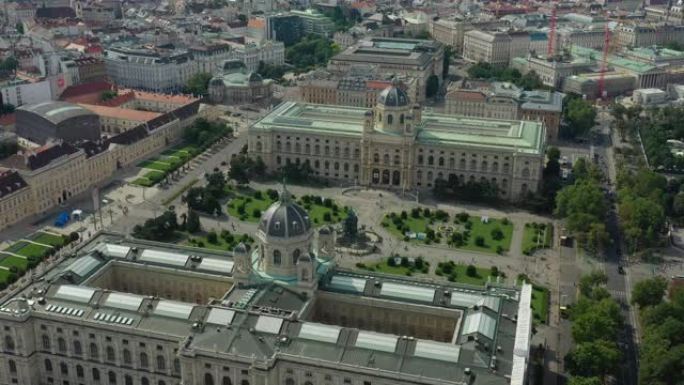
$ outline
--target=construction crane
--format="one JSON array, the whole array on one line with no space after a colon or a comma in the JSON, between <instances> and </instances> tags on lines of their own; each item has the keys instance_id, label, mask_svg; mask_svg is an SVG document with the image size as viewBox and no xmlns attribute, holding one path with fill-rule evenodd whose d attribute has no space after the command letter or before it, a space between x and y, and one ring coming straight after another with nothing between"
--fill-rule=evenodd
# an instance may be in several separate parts
<instances>
[{"instance_id":1,"label":"construction crane","mask_svg":"<svg viewBox=\"0 0 684 385\"><path fill-rule=\"evenodd\" d=\"M608 58L610 43L611 39L611 35L608 23L606 23L604 29L604 43L602 59L598 86L599 90L599 97L605 101L607 98L607 92L605 89L605 74L607 70Z\"/></svg>"},{"instance_id":2,"label":"construction crane","mask_svg":"<svg viewBox=\"0 0 684 385\"><path fill-rule=\"evenodd\" d=\"M556 33L557 13L557 2L551 3L552 7L552 11L550 23L548 42L547 49L547 58L551 59L554 55L555 51L555 46L554 48L555 42Z\"/></svg>"}]
</instances>

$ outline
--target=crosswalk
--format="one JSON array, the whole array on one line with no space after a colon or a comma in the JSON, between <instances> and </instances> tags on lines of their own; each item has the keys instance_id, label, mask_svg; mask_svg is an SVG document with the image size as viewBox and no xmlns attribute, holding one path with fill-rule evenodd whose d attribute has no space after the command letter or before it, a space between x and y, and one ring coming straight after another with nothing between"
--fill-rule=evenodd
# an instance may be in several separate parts
<instances>
[{"instance_id":1,"label":"crosswalk","mask_svg":"<svg viewBox=\"0 0 684 385\"><path fill-rule=\"evenodd\" d=\"M617 299L621 299L625 300L627 299L627 295L625 291L623 290L609 290L609 292L613 297Z\"/></svg>"}]
</instances>

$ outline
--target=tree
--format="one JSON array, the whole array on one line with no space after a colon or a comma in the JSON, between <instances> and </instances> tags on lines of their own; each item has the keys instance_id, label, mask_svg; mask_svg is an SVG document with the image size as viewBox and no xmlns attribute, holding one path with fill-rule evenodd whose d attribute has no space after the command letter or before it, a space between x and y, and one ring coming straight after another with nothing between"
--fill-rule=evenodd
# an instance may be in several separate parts
<instances>
[{"instance_id":1,"label":"tree","mask_svg":"<svg viewBox=\"0 0 684 385\"><path fill-rule=\"evenodd\" d=\"M616 343L612 341L600 340L601 339L578 344L574 350L570 352L566 358L566 363L568 371L573 375L589 377L599 376L603 378L608 374L613 373L617 370L621 357L621 353L618 349Z\"/></svg>"},{"instance_id":2,"label":"tree","mask_svg":"<svg viewBox=\"0 0 684 385\"><path fill-rule=\"evenodd\" d=\"M477 277L478 273L477 272L477 268L473 265L468 265L466 269L466 275L470 277Z\"/></svg>"},{"instance_id":3,"label":"tree","mask_svg":"<svg viewBox=\"0 0 684 385\"><path fill-rule=\"evenodd\" d=\"M201 231L201 225L199 216L196 211L190 209L188 215L187 219L186 230L190 233L196 233L200 231Z\"/></svg>"},{"instance_id":4,"label":"tree","mask_svg":"<svg viewBox=\"0 0 684 385\"><path fill-rule=\"evenodd\" d=\"M536 72L532 70L521 76L519 80L516 81L516 85L526 90L532 90L539 89L544 87L542 80Z\"/></svg>"},{"instance_id":5,"label":"tree","mask_svg":"<svg viewBox=\"0 0 684 385\"><path fill-rule=\"evenodd\" d=\"M667 287L667 281L661 277L655 277L650 279L646 279L638 282L634 285L632 292L632 303L637 305L641 308L654 306L661 303L665 294Z\"/></svg>"},{"instance_id":6,"label":"tree","mask_svg":"<svg viewBox=\"0 0 684 385\"><path fill-rule=\"evenodd\" d=\"M24 26L22 22L17 22L15 27L17 31L18 34L23 35L25 32Z\"/></svg>"},{"instance_id":7,"label":"tree","mask_svg":"<svg viewBox=\"0 0 684 385\"><path fill-rule=\"evenodd\" d=\"M311 34L307 36L297 43L287 48L285 53L286 61L294 66L296 72L305 72L317 66L325 64L339 49L333 42L325 37Z\"/></svg>"},{"instance_id":8,"label":"tree","mask_svg":"<svg viewBox=\"0 0 684 385\"><path fill-rule=\"evenodd\" d=\"M107 101L113 99L118 96L117 92L112 90L104 90L99 98L103 101Z\"/></svg>"},{"instance_id":9,"label":"tree","mask_svg":"<svg viewBox=\"0 0 684 385\"><path fill-rule=\"evenodd\" d=\"M15 71L17 68L19 63L17 59L13 56L10 56L5 59L1 61L0 62L0 71Z\"/></svg>"},{"instance_id":10,"label":"tree","mask_svg":"<svg viewBox=\"0 0 684 385\"><path fill-rule=\"evenodd\" d=\"M579 286L580 294L586 297L591 298L591 293L595 287L604 285L608 283L608 278L605 272L598 270L597 270L585 275L580 278Z\"/></svg>"},{"instance_id":11,"label":"tree","mask_svg":"<svg viewBox=\"0 0 684 385\"><path fill-rule=\"evenodd\" d=\"M439 78L435 75L434 74L429 76L426 83L426 97L431 98L429 97L433 97L438 93L439 89Z\"/></svg>"},{"instance_id":12,"label":"tree","mask_svg":"<svg viewBox=\"0 0 684 385\"><path fill-rule=\"evenodd\" d=\"M445 81L449 74L449 68L454 54L453 50L450 46L446 46L444 50L443 64L442 71L442 76Z\"/></svg>"},{"instance_id":13,"label":"tree","mask_svg":"<svg viewBox=\"0 0 684 385\"><path fill-rule=\"evenodd\" d=\"M569 100L566 100L566 106L563 112L564 118L568 124L569 130L565 132L566 136L571 137L575 137L585 135L595 125L596 111L591 103L579 97L568 96Z\"/></svg>"},{"instance_id":14,"label":"tree","mask_svg":"<svg viewBox=\"0 0 684 385\"><path fill-rule=\"evenodd\" d=\"M208 86L209 82L213 76L209 73L202 72L194 75L189 79L183 91L186 93L198 96L208 96Z\"/></svg>"}]
</instances>

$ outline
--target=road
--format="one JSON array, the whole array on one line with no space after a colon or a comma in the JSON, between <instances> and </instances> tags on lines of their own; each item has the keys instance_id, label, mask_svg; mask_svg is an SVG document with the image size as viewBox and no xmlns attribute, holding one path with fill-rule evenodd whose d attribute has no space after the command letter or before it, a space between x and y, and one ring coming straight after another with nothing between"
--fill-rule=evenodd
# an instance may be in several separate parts
<instances>
[{"instance_id":1,"label":"road","mask_svg":"<svg viewBox=\"0 0 684 385\"><path fill-rule=\"evenodd\" d=\"M638 381L638 348L639 334L635 307L630 305L631 295L631 288L630 275L627 259L622 256L622 240L619 228L619 221L616 202L611 200L609 210L607 214L606 227L613 242L606 252L604 266L608 279L607 288L616 300L622 304L622 310L625 321L624 333L619 342L622 346L623 358L622 369L618 383L628 385L636 385ZM616 192L616 169L614 161L613 147L617 137L612 131L610 127L611 118L608 110L599 112L598 119L600 123L598 142L595 148L600 157L600 162L607 176L605 186L608 191L615 196ZM618 266L625 266L623 275L618 270Z\"/></svg>"}]
</instances>

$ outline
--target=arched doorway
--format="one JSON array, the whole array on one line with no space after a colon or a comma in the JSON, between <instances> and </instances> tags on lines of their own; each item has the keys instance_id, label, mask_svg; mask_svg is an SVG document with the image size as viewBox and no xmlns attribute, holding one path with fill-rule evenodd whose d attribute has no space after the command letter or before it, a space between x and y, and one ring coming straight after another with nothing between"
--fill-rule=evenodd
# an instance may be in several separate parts
<instances>
[{"instance_id":1,"label":"arched doorway","mask_svg":"<svg viewBox=\"0 0 684 385\"><path fill-rule=\"evenodd\" d=\"M382 174L382 184L389 184L390 182L390 174L389 170L384 170Z\"/></svg>"},{"instance_id":2,"label":"arched doorway","mask_svg":"<svg viewBox=\"0 0 684 385\"><path fill-rule=\"evenodd\" d=\"M392 175L392 184L396 186L398 186L400 183L400 171L394 171Z\"/></svg>"},{"instance_id":3,"label":"arched doorway","mask_svg":"<svg viewBox=\"0 0 684 385\"><path fill-rule=\"evenodd\" d=\"M380 174L378 169L373 169L372 174L372 183L374 184L378 184L380 180Z\"/></svg>"}]
</instances>

